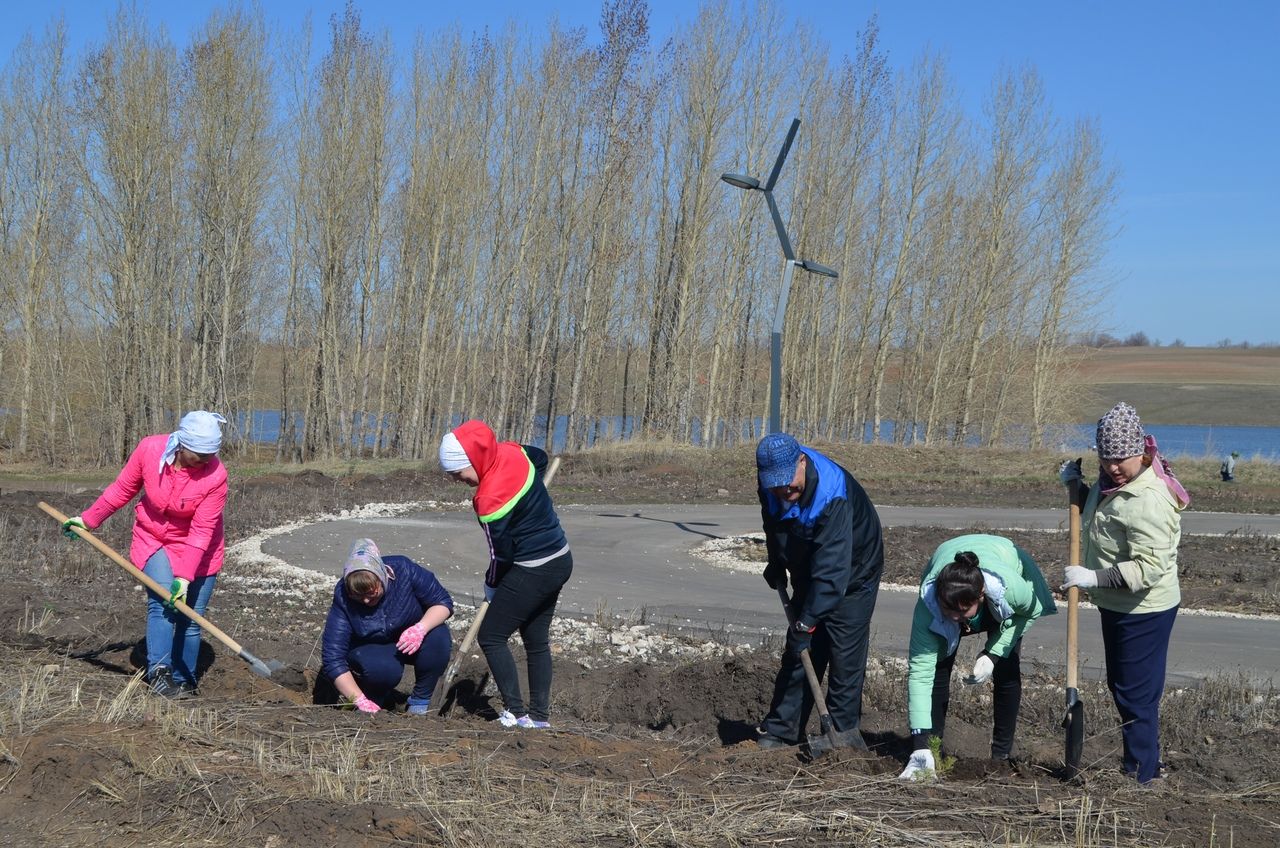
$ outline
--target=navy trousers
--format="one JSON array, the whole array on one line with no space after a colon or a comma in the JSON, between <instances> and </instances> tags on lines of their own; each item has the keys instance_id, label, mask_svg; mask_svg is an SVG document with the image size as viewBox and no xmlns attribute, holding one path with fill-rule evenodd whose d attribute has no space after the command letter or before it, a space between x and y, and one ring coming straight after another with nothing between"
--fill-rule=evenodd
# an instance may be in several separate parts
<instances>
[{"instance_id":1,"label":"navy trousers","mask_svg":"<svg viewBox=\"0 0 1280 848\"><path fill-rule=\"evenodd\" d=\"M410 697L410 703L424 704L429 703L431 695L450 658L452 642L447 624L442 623L427 633L418 651L412 655L406 655L398 651L395 643L368 643L356 646L348 654L349 666L364 693L372 700L381 704L400 682L406 665L413 665L415 672L415 684Z\"/></svg>"},{"instance_id":2,"label":"navy trousers","mask_svg":"<svg viewBox=\"0 0 1280 848\"><path fill-rule=\"evenodd\" d=\"M1147 783L1160 773L1159 710L1164 688L1169 641L1177 612L1175 608L1155 613L1121 613L1100 609L1107 673L1107 683L1122 721L1123 765L1125 771L1135 775L1139 783Z\"/></svg>"},{"instance_id":3,"label":"navy trousers","mask_svg":"<svg viewBox=\"0 0 1280 848\"><path fill-rule=\"evenodd\" d=\"M869 644L870 624L879 588L878 580L845 597L832 613L819 623L810 643L810 656L819 679L831 668L826 701L835 731L851 731L860 729L862 698ZM798 653L794 650L795 634L789 630L780 670L776 678L771 708L761 725L762 731L789 741L799 741L807 724L814 703Z\"/></svg>"}]
</instances>

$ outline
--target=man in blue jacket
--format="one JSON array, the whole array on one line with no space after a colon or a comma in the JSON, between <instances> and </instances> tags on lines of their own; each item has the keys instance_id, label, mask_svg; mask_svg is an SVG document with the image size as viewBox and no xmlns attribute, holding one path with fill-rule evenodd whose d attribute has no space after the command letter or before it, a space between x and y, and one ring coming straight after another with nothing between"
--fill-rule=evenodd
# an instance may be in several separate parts
<instances>
[{"instance_id":1,"label":"man in blue jacket","mask_svg":"<svg viewBox=\"0 0 1280 848\"><path fill-rule=\"evenodd\" d=\"M792 619L769 713L759 727L758 744L765 748L789 746L801 741L813 703L799 656L807 647L819 678L830 668L827 704L834 727L844 744L865 748L859 729L871 621L883 568L883 542L879 517L864 490L848 471L812 448L801 446L792 435L777 433L766 435L758 444L756 456L761 507L768 559L764 577L770 588L786 587L790 577Z\"/></svg>"}]
</instances>

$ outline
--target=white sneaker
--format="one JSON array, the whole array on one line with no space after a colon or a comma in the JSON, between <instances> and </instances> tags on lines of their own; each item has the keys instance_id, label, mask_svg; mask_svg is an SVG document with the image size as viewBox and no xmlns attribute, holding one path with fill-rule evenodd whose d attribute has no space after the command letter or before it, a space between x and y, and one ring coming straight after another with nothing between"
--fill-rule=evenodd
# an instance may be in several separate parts
<instances>
[{"instance_id":1,"label":"white sneaker","mask_svg":"<svg viewBox=\"0 0 1280 848\"><path fill-rule=\"evenodd\" d=\"M502 710L498 715L497 721L504 727L513 727L517 726L519 720L510 712L506 710Z\"/></svg>"},{"instance_id":2,"label":"white sneaker","mask_svg":"<svg viewBox=\"0 0 1280 848\"><path fill-rule=\"evenodd\" d=\"M517 726L528 729L550 729L550 723L546 721L539 721L531 719L527 714L518 718L516 721Z\"/></svg>"}]
</instances>

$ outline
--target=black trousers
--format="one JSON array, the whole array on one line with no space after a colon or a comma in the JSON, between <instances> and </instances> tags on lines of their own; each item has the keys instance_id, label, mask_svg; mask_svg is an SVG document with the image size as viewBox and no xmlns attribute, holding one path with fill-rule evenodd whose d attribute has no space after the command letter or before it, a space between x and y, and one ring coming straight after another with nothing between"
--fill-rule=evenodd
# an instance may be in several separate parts
<instances>
[{"instance_id":1,"label":"black trousers","mask_svg":"<svg viewBox=\"0 0 1280 848\"><path fill-rule=\"evenodd\" d=\"M870 624L879 588L878 580L845 597L833 613L819 623L810 643L810 655L819 680L831 669L826 701L836 731L859 730L862 710L862 698L869 644ZM808 722L814 703L798 653L794 650L796 634L789 630L780 670L776 678L770 711L760 726L765 732L792 742L799 741Z\"/></svg>"},{"instance_id":2,"label":"black trousers","mask_svg":"<svg viewBox=\"0 0 1280 848\"><path fill-rule=\"evenodd\" d=\"M1019 638L1006 658L993 658L994 664L992 676L993 690L993 731L990 756L994 759L1006 759L1011 755L1020 706L1022 690L1020 668L1020 654L1021 640ZM939 659L936 666L932 695L933 734L942 738L950 695L950 679L957 652ZM992 630L988 629L966 635L988 635Z\"/></svg>"},{"instance_id":3,"label":"black trousers","mask_svg":"<svg viewBox=\"0 0 1280 848\"><path fill-rule=\"evenodd\" d=\"M549 719L552 660L549 642L549 630L561 589L572 573L573 561L571 552L536 567L512 566L501 579L477 637L506 709L518 718L526 713L526 705L522 696L517 667L508 644L509 639L518 629L525 648L529 688L528 714L533 720L544 721Z\"/></svg>"}]
</instances>

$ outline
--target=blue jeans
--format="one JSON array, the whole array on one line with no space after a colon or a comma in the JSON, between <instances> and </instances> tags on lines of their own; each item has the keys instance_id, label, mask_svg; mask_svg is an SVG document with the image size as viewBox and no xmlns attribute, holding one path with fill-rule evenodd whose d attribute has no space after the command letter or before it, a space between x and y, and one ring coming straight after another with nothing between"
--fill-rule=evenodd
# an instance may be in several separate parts
<instances>
[{"instance_id":1,"label":"blue jeans","mask_svg":"<svg viewBox=\"0 0 1280 848\"><path fill-rule=\"evenodd\" d=\"M195 685L201 632L200 627L181 613L167 609L164 604L168 596L160 597L148 589L148 604L146 638L148 677L158 665L171 668L175 682ZM209 603L216 580L216 574L196 578L190 582L186 603L202 616ZM147 560L143 572L162 587L169 587L174 578L167 553L161 547Z\"/></svg>"}]
</instances>

